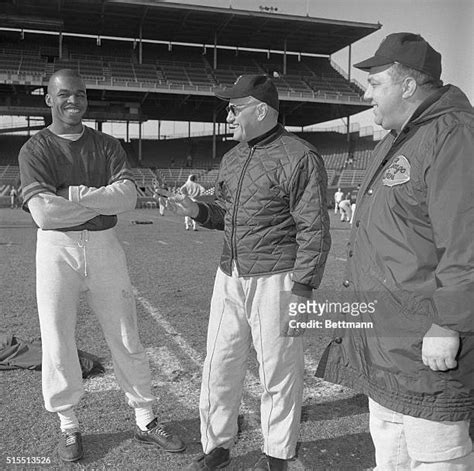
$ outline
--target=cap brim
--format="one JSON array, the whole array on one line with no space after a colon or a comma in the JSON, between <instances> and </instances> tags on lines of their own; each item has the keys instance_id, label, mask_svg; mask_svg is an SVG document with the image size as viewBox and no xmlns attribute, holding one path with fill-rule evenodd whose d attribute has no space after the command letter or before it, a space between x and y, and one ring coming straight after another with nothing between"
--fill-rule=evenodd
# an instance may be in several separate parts
<instances>
[{"instance_id":1,"label":"cap brim","mask_svg":"<svg viewBox=\"0 0 474 471\"><path fill-rule=\"evenodd\" d=\"M224 100L229 100L233 98L241 98L248 95L239 95L239 93L235 91L236 90L232 87L218 87L214 89L214 93L217 98Z\"/></svg>"},{"instance_id":2,"label":"cap brim","mask_svg":"<svg viewBox=\"0 0 474 471\"><path fill-rule=\"evenodd\" d=\"M371 68L376 67L392 64L394 62L393 59L385 58L381 56L374 56L370 58L356 64L354 64L354 67L364 71L370 71Z\"/></svg>"}]
</instances>

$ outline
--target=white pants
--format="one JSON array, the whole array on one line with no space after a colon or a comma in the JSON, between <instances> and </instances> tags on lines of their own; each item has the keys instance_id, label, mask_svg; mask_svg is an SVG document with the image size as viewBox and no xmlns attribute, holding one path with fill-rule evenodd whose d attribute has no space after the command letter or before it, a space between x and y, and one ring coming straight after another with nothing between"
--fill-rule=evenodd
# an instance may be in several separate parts
<instances>
[{"instance_id":1,"label":"white pants","mask_svg":"<svg viewBox=\"0 0 474 471\"><path fill-rule=\"evenodd\" d=\"M437 422L400 414L382 406L369 398L370 424L370 431L376 450L376 471L470 471L474 470L474 458L472 452L472 444L469 434L469 421L447 422Z\"/></svg>"},{"instance_id":2,"label":"white pants","mask_svg":"<svg viewBox=\"0 0 474 471\"><path fill-rule=\"evenodd\" d=\"M356 205L357 204L353 203L351 205L351 213L350 224L354 223L353 222L354 215L355 213Z\"/></svg>"},{"instance_id":3,"label":"white pants","mask_svg":"<svg viewBox=\"0 0 474 471\"><path fill-rule=\"evenodd\" d=\"M102 231L74 231L70 232L46 231L39 229L37 237L36 271L37 275L37 299L42 341L42 383L45 406L48 411L57 412L68 409L78 403L84 392L75 339L76 318L80 293L85 292L90 307L97 315L112 355L115 374L119 384L126 395L129 405L133 407L144 407L154 402L155 398L151 393L151 377L147 358L138 336L135 302L126 264L125 255L113 229Z\"/></svg>"},{"instance_id":4,"label":"white pants","mask_svg":"<svg viewBox=\"0 0 474 471\"><path fill-rule=\"evenodd\" d=\"M264 440L263 452L276 458L287 459L293 457L299 432L303 386L304 359L302 338L284 337L280 335L280 295L282 291L290 291L292 283L289 273L266 276L239 278L235 269L230 278L219 269L217 273L212 300L207 341L207 356L204 364L200 403L201 437L204 454L217 447L229 448L235 439L238 429L237 422L249 352L253 341L259 364L259 376L264 390L261 397L261 428Z\"/></svg>"}]
</instances>

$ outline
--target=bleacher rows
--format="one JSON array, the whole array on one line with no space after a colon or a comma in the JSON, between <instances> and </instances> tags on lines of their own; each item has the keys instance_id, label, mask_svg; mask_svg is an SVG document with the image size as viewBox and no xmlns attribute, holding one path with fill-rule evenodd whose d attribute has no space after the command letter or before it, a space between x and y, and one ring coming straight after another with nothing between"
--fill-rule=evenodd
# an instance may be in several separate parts
<instances>
[{"instance_id":1,"label":"bleacher rows","mask_svg":"<svg viewBox=\"0 0 474 471\"><path fill-rule=\"evenodd\" d=\"M301 96L316 96L324 94L334 94L361 100L362 92L356 85L346 80L332 67L327 59L309 60L303 65L293 61L286 74L282 74L281 65L276 62L259 62L250 55L240 58L224 56L217 69L213 69L208 60L200 55L191 59L187 56L179 60L155 59L139 64L133 58L100 56L81 54L70 54L68 58L47 57L27 51L5 48L0 50L0 72L13 78L31 78L45 81L51 73L62 68L70 68L78 70L85 79L99 85L132 85L156 87L166 86L171 87L191 87L195 89L211 89L218 85L232 85L239 75L246 73L271 73L280 93L285 94L295 93Z\"/></svg>"}]
</instances>

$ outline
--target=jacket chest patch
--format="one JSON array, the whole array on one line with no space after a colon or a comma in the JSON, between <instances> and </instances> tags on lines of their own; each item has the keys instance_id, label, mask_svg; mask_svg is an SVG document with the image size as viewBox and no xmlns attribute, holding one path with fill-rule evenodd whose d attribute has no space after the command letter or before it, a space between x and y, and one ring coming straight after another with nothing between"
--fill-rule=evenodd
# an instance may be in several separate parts
<instances>
[{"instance_id":1,"label":"jacket chest patch","mask_svg":"<svg viewBox=\"0 0 474 471\"><path fill-rule=\"evenodd\" d=\"M409 162L405 156L399 154L394 160L384 174L383 181L383 185L388 186L393 186L402 184L408 182L410 179L410 173L411 167Z\"/></svg>"}]
</instances>

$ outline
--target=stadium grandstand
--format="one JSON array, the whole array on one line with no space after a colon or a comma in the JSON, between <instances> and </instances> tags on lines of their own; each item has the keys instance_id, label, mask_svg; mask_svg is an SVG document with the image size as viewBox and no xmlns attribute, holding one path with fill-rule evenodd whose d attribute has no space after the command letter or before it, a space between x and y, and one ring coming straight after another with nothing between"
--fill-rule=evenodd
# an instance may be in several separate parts
<instances>
[{"instance_id":1,"label":"stadium grandstand","mask_svg":"<svg viewBox=\"0 0 474 471\"><path fill-rule=\"evenodd\" d=\"M213 90L216 86L231 85L239 75L247 73L266 73L274 78L281 101L280 119L283 125L302 130L298 134L316 145L324 157L328 171L330 188L343 187L349 189L359 183L368 164L374 143L370 136L361 137L357 132L304 132L304 127L340 118L346 118L368 108L363 99L364 88L331 61L331 55L379 29L382 25L279 14L144 0L65 0L57 2L46 0L6 0L0 4L0 116L25 116L28 126L0 128L0 197L5 197L11 187L19 184L17 160L18 151L30 134L50 123L49 110L43 101L49 75L62 68L73 68L80 72L87 83L89 106L85 119L101 130L104 123L121 123L126 129L126 137L121 140L134 170L139 188L140 205L151 198L153 185L157 180L171 187L179 187L192 172L206 188L213 188L220 156L235 144L228 136L224 103L214 97ZM158 134L156 139L142 138L142 124L148 121L212 122L212 132L207 135L164 139ZM129 135L129 124L138 124L138 139Z\"/></svg>"}]
</instances>

